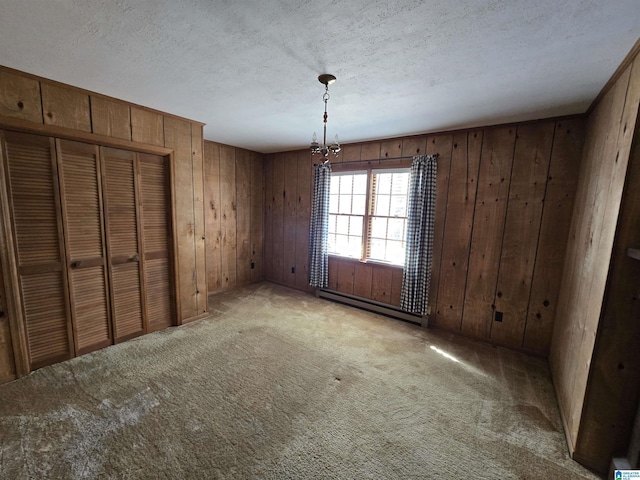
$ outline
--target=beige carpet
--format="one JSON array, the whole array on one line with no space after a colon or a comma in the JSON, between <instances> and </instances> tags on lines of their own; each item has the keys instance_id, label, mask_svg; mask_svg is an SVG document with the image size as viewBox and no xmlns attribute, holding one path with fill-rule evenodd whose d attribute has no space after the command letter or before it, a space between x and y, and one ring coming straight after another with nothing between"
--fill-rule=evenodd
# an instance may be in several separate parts
<instances>
[{"instance_id":1,"label":"beige carpet","mask_svg":"<svg viewBox=\"0 0 640 480\"><path fill-rule=\"evenodd\" d=\"M165 330L37 371L23 379L0 387L0 479L94 479L284 478L377 479L443 478L468 479L557 479L598 478L569 459L547 367L543 361L341 305L264 282L210 297L212 317L182 327Z\"/></svg>"}]
</instances>

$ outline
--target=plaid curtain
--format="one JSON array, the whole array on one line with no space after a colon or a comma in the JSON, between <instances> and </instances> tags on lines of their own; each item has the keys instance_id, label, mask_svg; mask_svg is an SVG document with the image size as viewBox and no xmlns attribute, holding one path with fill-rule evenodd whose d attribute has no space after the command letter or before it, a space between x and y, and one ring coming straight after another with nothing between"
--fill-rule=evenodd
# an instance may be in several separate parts
<instances>
[{"instance_id":1,"label":"plaid curtain","mask_svg":"<svg viewBox=\"0 0 640 480\"><path fill-rule=\"evenodd\" d=\"M406 311L425 316L427 308L432 261L432 251L434 232L436 185L437 155L423 155L414 157L411 169L409 193L405 261L401 294L401 308Z\"/></svg>"},{"instance_id":2,"label":"plaid curtain","mask_svg":"<svg viewBox=\"0 0 640 480\"><path fill-rule=\"evenodd\" d=\"M309 259L309 282L310 286L323 288L328 286L328 235L331 168L329 162L315 165L315 175L310 226Z\"/></svg>"}]
</instances>

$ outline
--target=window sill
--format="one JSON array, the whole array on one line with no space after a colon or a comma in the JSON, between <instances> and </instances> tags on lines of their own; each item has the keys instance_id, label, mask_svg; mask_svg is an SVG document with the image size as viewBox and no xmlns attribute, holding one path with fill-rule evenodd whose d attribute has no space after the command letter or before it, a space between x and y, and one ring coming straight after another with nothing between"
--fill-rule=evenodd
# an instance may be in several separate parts
<instances>
[{"instance_id":1,"label":"window sill","mask_svg":"<svg viewBox=\"0 0 640 480\"><path fill-rule=\"evenodd\" d=\"M363 261L357 258L353 257L344 256L330 253L329 255L330 259L333 259L345 262L356 264L360 264L369 265L373 267L379 267L398 270L403 271L403 265L388 263L382 261L370 260Z\"/></svg>"}]
</instances>

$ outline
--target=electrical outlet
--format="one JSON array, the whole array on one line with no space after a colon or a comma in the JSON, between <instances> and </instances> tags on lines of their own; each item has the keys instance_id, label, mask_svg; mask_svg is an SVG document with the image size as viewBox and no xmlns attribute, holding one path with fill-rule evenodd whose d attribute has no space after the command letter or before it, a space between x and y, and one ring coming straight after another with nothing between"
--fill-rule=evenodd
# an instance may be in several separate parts
<instances>
[{"instance_id":1,"label":"electrical outlet","mask_svg":"<svg viewBox=\"0 0 640 480\"><path fill-rule=\"evenodd\" d=\"M251 262L250 267L250 269L254 269L255 267L255 263L253 262Z\"/></svg>"},{"instance_id":2,"label":"electrical outlet","mask_svg":"<svg viewBox=\"0 0 640 480\"><path fill-rule=\"evenodd\" d=\"M502 322L503 320L503 312L497 311L495 313L495 321L498 322Z\"/></svg>"}]
</instances>

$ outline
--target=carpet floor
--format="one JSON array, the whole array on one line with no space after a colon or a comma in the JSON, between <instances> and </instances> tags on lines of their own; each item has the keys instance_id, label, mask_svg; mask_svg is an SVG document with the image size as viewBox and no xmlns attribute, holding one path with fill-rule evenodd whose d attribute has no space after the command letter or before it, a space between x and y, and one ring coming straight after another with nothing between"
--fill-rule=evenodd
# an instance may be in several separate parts
<instances>
[{"instance_id":1,"label":"carpet floor","mask_svg":"<svg viewBox=\"0 0 640 480\"><path fill-rule=\"evenodd\" d=\"M164 330L36 371L26 377L0 387L0 479L212 479L216 478L323 479L599 479L569 458L547 365L543 360L373 314L264 282L210 296L210 317L181 327Z\"/></svg>"}]
</instances>

